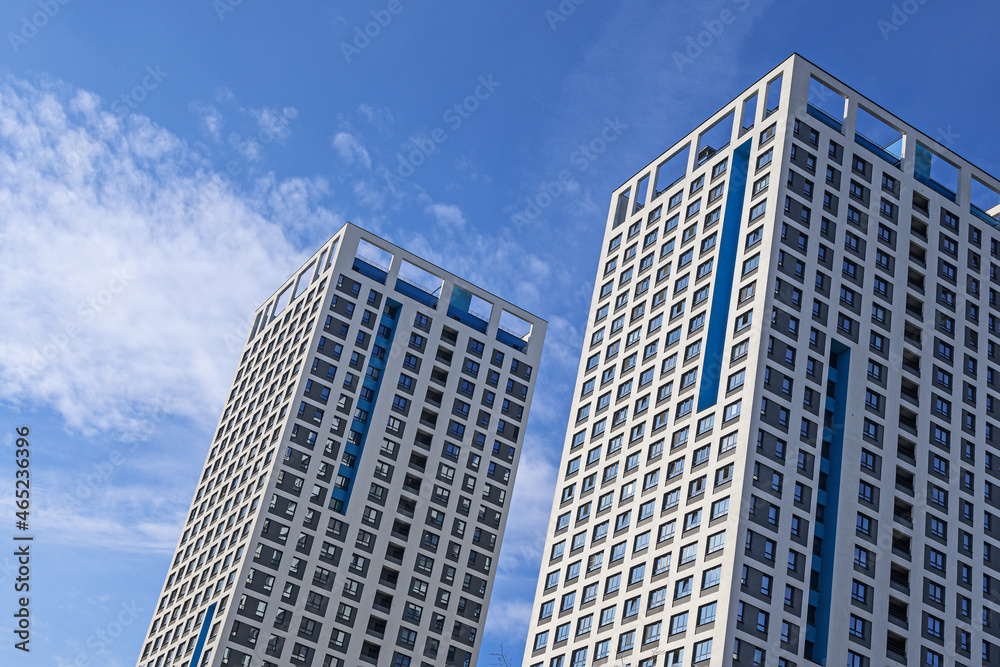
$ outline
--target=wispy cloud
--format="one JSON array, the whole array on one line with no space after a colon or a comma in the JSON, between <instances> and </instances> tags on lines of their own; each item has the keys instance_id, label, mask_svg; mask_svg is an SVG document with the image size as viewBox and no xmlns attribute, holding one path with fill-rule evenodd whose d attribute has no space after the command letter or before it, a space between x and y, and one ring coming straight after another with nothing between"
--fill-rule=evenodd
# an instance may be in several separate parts
<instances>
[{"instance_id":1,"label":"wispy cloud","mask_svg":"<svg viewBox=\"0 0 1000 667\"><path fill-rule=\"evenodd\" d=\"M256 122L258 132L265 143L270 136L272 141L284 141L289 137L291 130L290 125L292 120L298 119L298 111L293 107L287 106L280 109L263 107L250 109L249 113Z\"/></svg>"},{"instance_id":2,"label":"wispy cloud","mask_svg":"<svg viewBox=\"0 0 1000 667\"><path fill-rule=\"evenodd\" d=\"M452 204L434 203L427 206L426 211L433 215L439 225L453 231L462 229L465 225L465 218L459 206Z\"/></svg>"},{"instance_id":3,"label":"wispy cloud","mask_svg":"<svg viewBox=\"0 0 1000 667\"><path fill-rule=\"evenodd\" d=\"M163 396L177 396L176 415L213 421L236 361L219 332L228 331L271 292L304 257L281 227L290 220L335 221L340 217L313 205L325 186L320 180L263 178L249 196L237 194L225 178L211 171L204 157L138 113L121 120L104 110L94 96L57 83L29 83L8 77L0 80L0 261L4 266L0 303L5 313L17 313L0 332L0 398L13 403L30 402L55 407L71 427L87 430L126 427L135 408ZM257 114L259 126L284 137L288 130L273 113Z\"/></svg>"},{"instance_id":4,"label":"wispy cloud","mask_svg":"<svg viewBox=\"0 0 1000 667\"><path fill-rule=\"evenodd\" d=\"M205 104L195 101L188 105L189 110L199 118L199 129L206 135L216 143L221 142L221 133L224 121L222 113L218 108L211 104Z\"/></svg>"},{"instance_id":5,"label":"wispy cloud","mask_svg":"<svg viewBox=\"0 0 1000 667\"><path fill-rule=\"evenodd\" d=\"M384 105L372 104L361 104L358 108L358 114L370 125L374 127L383 133L389 133L395 124L395 118L390 109Z\"/></svg>"},{"instance_id":6,"label":"wispy cloud","mask_svg":"<svg viewBox=\"0 0 1000 667\"><path fill-rule=\"evenodd\" d=\"M552 503L558 463L550 459L543 439L529 435L523 450L516 478L507 530L503 541L501 570L513 572L522 567L537 568L544 544Z\"/></svg>"},{"instance_id":7,"label":"wispy cloud","mask_svg":"<svg viewBox=\"0 0 1000 667\"><path fill-rule=\"evenodd\" d=\"M371 159L367 151L358 137L351 133L346 131L340 131L334 137L332 143L333 147L337 152L341 159L348 165L352 165L356 162L368 169L371 167Z\"/></svg>"}]
</instances>

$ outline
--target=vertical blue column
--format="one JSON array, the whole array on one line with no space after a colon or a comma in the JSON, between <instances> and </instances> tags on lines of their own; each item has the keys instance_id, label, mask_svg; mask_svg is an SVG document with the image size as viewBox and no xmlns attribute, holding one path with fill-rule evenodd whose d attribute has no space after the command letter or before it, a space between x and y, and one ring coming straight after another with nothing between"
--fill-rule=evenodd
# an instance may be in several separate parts
<instances>
[{"instance_id":1,"label":"vertical blue column","mask_svg":"<svg viewBox=\"0 0 1000 667\"><path fill-rule=\"evenodd\" d=\"M717 402L724 359L724 346L728 324L729 311L742 223L745 193L749 176L749 158L752 142L751 138L734 150L730 171L729 190L721 229L709 321L704 350L701 382L699 388L697 407L698 412L714 406Z\"/></svg>"},{"instance_id":2,"label":"vertical blue column","mask_svg":"<svg viewBox=\"0 0 1000 667\"><path fill-rule=\"evenodd\" d=\"M208 608L202 623L192 657L189 663L189 667L197 667L201 657L206 640L214 615L216 609L217 603L213 602Z\"/></svg>"},{"instance_id":3,"label":"vertical blue column","mask_svg":"<svg viewBox=\"0 0 1000 667\"><path fill-rule=\"evenodd\" d=\"M379 357L374 354L375 346L382 347L385 355L389 354L394 336L401 304L388 298L379 322L380 326L374 338L372 352L369 356L368 367L376 370L377 379L373 379L367 371L362 380L362 387L371 390L371 400L362 399L360 395L356 406L366 411L370 417L365 423L353 418L351 424L351 437L345 445L345 452L354 456L356 465L361 459L368 431L368 426L376 404L386 364L385 356ZM347 489L333 488L332 499L341 503L340 512L346 511L352 493L355 468L342 463L339 467L338 474L350 480Z\"/></svg>"},{"instance_id":4,"label":"vertical blue column","mask_svg":"<svg viewBox=\"0 0 1000 667\"><path fill-rule=\"evenodd\" d=\"M832 413L831 425L823 428L823 448L820 463L820 472L826 474L826 489L817 492L817 505L824 505L823 522L816 521L814 535L822 540L820 554L812 557L811 571L817 579L818 589L809 591L809 604L815 608L814 623L807 626L806 639L813 643L812 660L822 665L826 664L828 650L830 618L833 588L833 567L836 550L836 530L839 501L847 402L849 383L850 348L836 340L831 340L831 354L828 372L828 385L832 384L834 388L833 395L826 398L826 411ZM825 528L826 524L830 526L829 532Z\"/></svg>"}]
</instances>

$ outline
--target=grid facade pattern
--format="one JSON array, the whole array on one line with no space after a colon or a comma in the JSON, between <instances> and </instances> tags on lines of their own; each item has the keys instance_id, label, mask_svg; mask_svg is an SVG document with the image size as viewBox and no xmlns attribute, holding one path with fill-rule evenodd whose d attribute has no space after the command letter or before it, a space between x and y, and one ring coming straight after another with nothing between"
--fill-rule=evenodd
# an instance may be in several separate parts
<instances>
[{"instance_id":1,"label":"grid facade pattern","mask_svg":"<svg viewBox=\"0 0 1000 667\"><path fill-rule=\"evenodd\" d=\"M473 665L477 655L518 462L545 328L544 322L351 225L346 225L258 311L137 665L142 667L284 665ZM502 326L510 316L530 330L514 333ZM480 305L477 314L467 308L469 299Z\"/></svg>"},{"instance_id":2,"label":"grid facade pattern","mask_svg":"<svg viewBox=\"0 0 1000 667\"><path fill-rule=\"evenodd\" d=\"M1000 665L997 534L997 353L1000 319L1000 183L802 59L794 55L623 185L613 197L524 662L529 667L582 667L586 665L913 665ZM861 131L869 116L899 133L899 139L874 141ZM937 159L954 168L954 181L946 183L929 167ZM974 197L977 183L992 193L984 205Z\"/></svg>"}]
</instances>

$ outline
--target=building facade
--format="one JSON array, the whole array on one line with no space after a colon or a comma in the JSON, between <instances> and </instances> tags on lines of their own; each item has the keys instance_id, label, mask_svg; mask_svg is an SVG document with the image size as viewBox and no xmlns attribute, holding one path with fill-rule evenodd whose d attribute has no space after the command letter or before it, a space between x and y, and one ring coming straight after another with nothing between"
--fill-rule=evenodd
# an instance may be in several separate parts
<instances>
[{"instance_id":1,"label":"building facade","mask_svg":"<svg viewBox=\"0 0 1000 667\"><path fill-rule=\"evenodd\" d=\"M545 330L545 322L348 223L258 310L137 664L141 667L302 666L320 667L473 665L480 645Z\"/></svg>"},{"instance_id":2,"label":"building facade","mask_svg":"<svg viewBox=\"0 0 1000 667\"><path fill-rule=\"evenodd\" d=\"M622 185L613 194L523 664L527 667L825 665L857 667L1000 665L1000 466L996 394L1000 377L1000 182L795 54Z\"/></svg>"}]
</instances>

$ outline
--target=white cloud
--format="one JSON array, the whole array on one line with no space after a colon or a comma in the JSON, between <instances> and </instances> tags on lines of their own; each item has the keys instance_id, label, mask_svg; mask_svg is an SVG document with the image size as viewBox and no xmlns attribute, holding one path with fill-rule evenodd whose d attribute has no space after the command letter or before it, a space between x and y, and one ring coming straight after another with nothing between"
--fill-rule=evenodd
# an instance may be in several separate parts
<instances>
[{"instance_id":1,"label":"white cloud","mask_svg":"<svg viewBox=\"0 0 1000 667\"><path fill-rule=\"evenodd\" d=\"M537 568L544 545L555 484L557 468L549 457L553 452L557 455L560 448L552 448L552 444L528 431L516 474L509 519L503 540L500 572L514 572L520 567Z\"/></svg>"},{"instance_id":2,"label":"white cloud","mask_svg":"<svg viewBox=\"0 0 1000 667\"><path fill-rule=\"evenodd\" d=\"M391 130L395 123L395 119L389 108L383 105L373 104L361 104L358 108L358 114L368 123L383 133L387 133Z\"/></svg>"},{"instance_id":3,"label":"white cloud","mask_svg":"<svg viewBox=\"0 0 1000 667\"><path fill-rule=\"evenodd\" d=\"M517 641L522 641L524 635L528 629L528 622L532 615L532 598L509 598L505 597L490 603L487 616L491 632L509 637L510 641L504 643L504 650L509 653ZM487 652L491 655L500 651L500 646L488 646L484 645L482 650L484 658ZM511 664L516 664L520 656L507 655L512 660ZM498 577L497 586L505 583Z\"/></svg>"},{"instance_id":4,"label":"white cloud","mask_svg":"<svg viewBox=\"0 0 1000 667\"><path fill-rule=\"evenodd\" d=\"M57 509L37 510L34 525L38 531L45 533L47 542L66 546L111 548L118 552L147 553L172 553L176 546L187 507L180 507L172 516L145 517L152 513L147 507L139 508L103 507L97 510L69 511L61 507ZM150 492L149 488L143 487L143 496L148 499Z\"/></svg>"},{"instance_id":5,"label":"white cloud","mask_svg":"<svg viewBox=\"0 0 1000 667\"><path fill-rule=\"evenodd\" d=\"M249 110L251 117L256 121L258 138L264 144L274 141L284 141L290 136L290 121L297 119L298 113L294 107L286 106L281 109L267 108L253 108Z\"/></svg>"},{"instance_id":6,"label":"white cloud","mask_svg":"<svg viewBox=\"0 0 1000 667\"><path fill-rule=\"evenodd\" d=\"M216 102L220 104L235 100L235 95L233 91L227 87L221 86L216 88L215 95Z\"/></svg>"},{"instance_id":7,"label":"white cloud","mask_svg":"<svg viewBox=\"0 0 1000 667\"><path fill-rule=\"evenodd\" d=\"M294 233L302 236L304 241L314 240L316 245L324 241L346 222L341 215L333 213L320 203L330 192L329 184L321 177L295 177L282 180L277 179L272 172L255 180L251 201L256 209L272 223L289 233Z\"/></svg>"},{"instance_id":8,"label":"white cloud","mask_svg":"<svg viewBox=\"0 0 1000 667\"><path fill-rule=\"evenodd\" d=\"M439 225L452 231L461 230L465 225L465 219L460 208L453 204L434 203L426 207L426 211L434 216Z\"/></svg>"},{"instance_id":9,"label":"white cloud","mask_svg":"<svg viewBox=\"0 0 1000 667\"><path fill-rule=\"evenodd\" d=\"M199 117L199 126L200 130L209 136L215 143L221 142L221 132L223 124L223 117L221 112L213 105L209 104L205 104L195 101L188 105L189 110Z\"/></svg>"},{"instance_id":10,"label":"white cloud","mask_svg":"<svg viewBox=\"0 0 1000 667\"><path fill-rule=\"evenodd\" d=\"M373 211L379 211L384 207L386 196L385 192L370 181L359 180L354 183L353 190L359 204L365 206ZM379 226L365 226L371 231L375 232Z\"/></svg>"},{"instance_id":11,"label":"white cloud","mask_svg":"<svg viewBox=\"0 0 1000 667\"><path fill-rule=\"evenodd\" d=\"M370 168L372 163L368 152L357 137L355 135L345 131L341 131L336 134L332 142L332 146L337 152L340 157L346 164L351 165L356 161L366 168Z\"/></svg>"},{"instance_id":12,"label":"white cloud","mask_svg":"<svg viewBox=\"0 0 1000 667\"><path fill-rule=\"evenodd\" d=\"M176 137L136 113L122 120L100 109L93 96L58 84L29 84L9 77L0 79L0 262L0 307L8 316L0 334L0 398L16 405L39 403L58 409L70 427L85 430L130 427L136 409L172 398L172 414L214 421L237 357L225 337L235 331L247 332L246 317L305 258L274 221L303 216L313 222L339 223L335 215L309 205L323 193L323 181L264 179L249 199L236 194Z\"/></svg>"},{"instance_id":13,"label":"white cloud","mask_svg":"<svg viewBox=\"0 0 1000 667\"><path fill-rule=\"evenodd\" d=\"M263 145L255 139L251 138L245 138L238 133L233 133L229 134L228 143L247 163L254 163L260 161L263 155Z\"/></svg>"}]
</instances>

